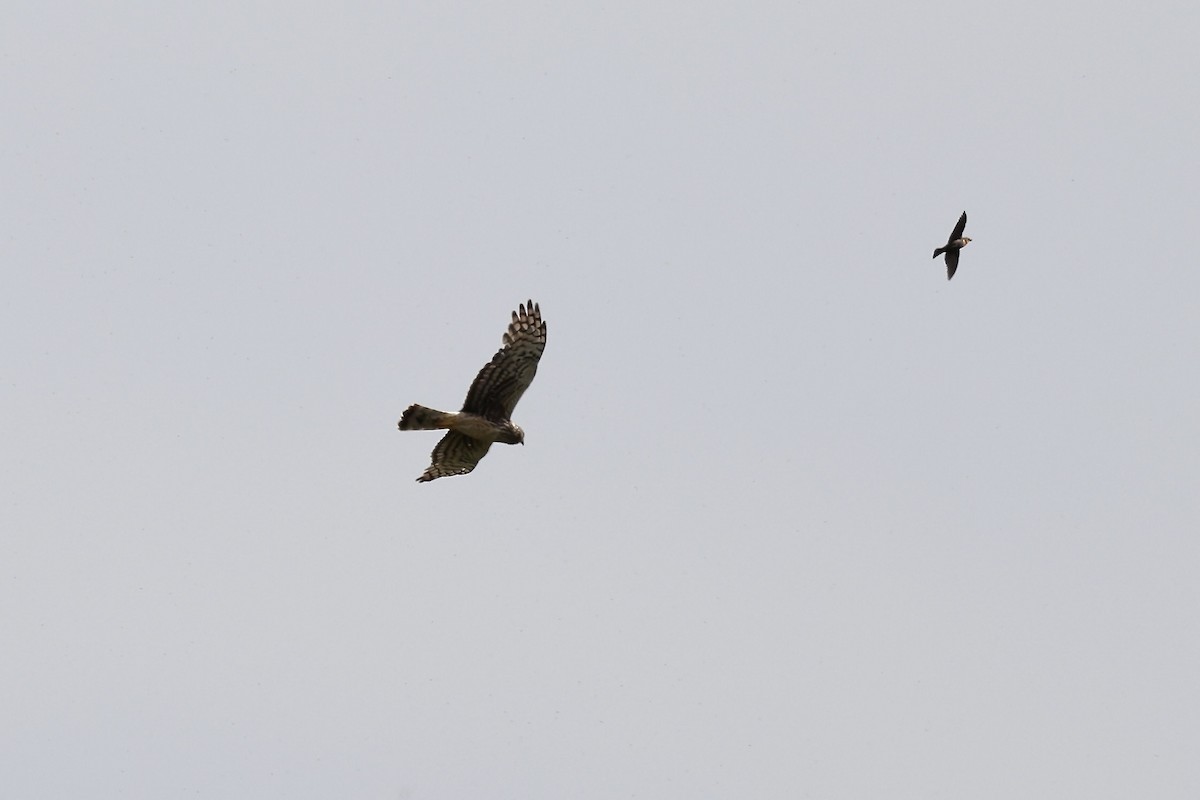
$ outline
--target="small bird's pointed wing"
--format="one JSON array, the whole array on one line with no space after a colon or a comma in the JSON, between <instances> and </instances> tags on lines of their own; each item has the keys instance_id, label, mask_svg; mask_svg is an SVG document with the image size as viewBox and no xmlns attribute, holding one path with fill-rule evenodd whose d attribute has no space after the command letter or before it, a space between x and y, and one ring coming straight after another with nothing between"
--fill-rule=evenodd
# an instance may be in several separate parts
<instances>
[{"instance_id":1,"label":"small bird's pointed wing","mask_svg":"<svg viewBox=\"0 0 1200 800\"><path fill-rule=\"evenodd\" d=\"M472 385L464 402L462 411L478 414L492 420L501 421L510 419L515 406L534 378L540 358L546 345L546 324L541 318L539 306L530 301L512 313L512 321L503 337L503 345L488 364L481 369Z\"/></svg>"},{"instance_id":2,"label":"small bird's pointed wing","mask_svg":"<svg viewBox=\"0 0 1200 800\"><path fill-rule=\"evenodd\" d=\"M964 211L957 223L950 236L948 241L953 242L953 241L962 237L967 221L967 213Z\"/></svg>"},{"instance_id":3,"label":"small bird's pointed wing","mask_svg":"<svg viewBox=\"0 0 1200 800\"><path fill-rule=\"evenodd\" d=\"M450 431L440 440L431 453L432 463L416 481L425 482L442 477L467 474L473 470L478 463L487 453L492 442L477 440L456 431Z\"/></svg>"},{"instance_id":4,"label":"small bird's pointed wing","mask_svg":"<svg viewBox=\"0 0 1200 800\"><path fill-rule=\"evenodd\" d=\"M956 249L945 251L945 261L947 268L948 276L948 280L952 279L958 266L960 250Z\"/></svg>"}]
</instances>

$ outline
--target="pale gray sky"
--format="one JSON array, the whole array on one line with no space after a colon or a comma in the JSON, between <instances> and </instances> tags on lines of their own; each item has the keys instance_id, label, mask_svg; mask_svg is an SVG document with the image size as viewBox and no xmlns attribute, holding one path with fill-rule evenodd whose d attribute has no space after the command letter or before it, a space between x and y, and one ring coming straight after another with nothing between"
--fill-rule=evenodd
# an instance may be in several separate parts
<instances>
[{"instance_id":1,"label":"pale gray sky","mask_svg":"<svg viewBox=\"0 0 1200 800\"><path fill-rule=\"evenodd\" d=\"M1200 466L1198 269L1193 238L1200 213L1200 12L1193 3L1050 3L384 3L24 4L7 10L0 34L0 210L3 502L0 506L0 784L12 798L873 798L1193 798L1200 795ZM516 411L526 447L497 446L471 476L416 484L438 435L394 430L408 403L456 409L520 300L539 300L550 334L538 378ZM965 208L972 239L953 282L930 256Z\"/></svg>"}]
</instances>

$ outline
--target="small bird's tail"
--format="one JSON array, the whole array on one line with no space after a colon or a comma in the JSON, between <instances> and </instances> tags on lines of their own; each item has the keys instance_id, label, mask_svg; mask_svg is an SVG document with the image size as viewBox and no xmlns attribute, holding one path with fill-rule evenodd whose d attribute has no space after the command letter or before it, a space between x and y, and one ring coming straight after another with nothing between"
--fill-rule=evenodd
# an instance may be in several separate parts
<instances>
[{"instance_id":1,"label":"small bird's tail","mask_svg":"<svg viewBox=\"0 0 1200 800\"><path fill-rule=\"evenodd\" d=\"M946 249L942 247L938 247L933 253L933 258L937 258L940 255L946 251Z\"/></svg>"},{"instance_id":2,"label":"small bird's tail","mask_svg":"<svg viewBox=\"0 0 1200 800\"><path fill-rule=\"evenodd\" d=\"M405 410L398 424L399 430L430 430L445 429L449 427L449 421L455 415L415 404Z\"/></svg>"}]
</instances>

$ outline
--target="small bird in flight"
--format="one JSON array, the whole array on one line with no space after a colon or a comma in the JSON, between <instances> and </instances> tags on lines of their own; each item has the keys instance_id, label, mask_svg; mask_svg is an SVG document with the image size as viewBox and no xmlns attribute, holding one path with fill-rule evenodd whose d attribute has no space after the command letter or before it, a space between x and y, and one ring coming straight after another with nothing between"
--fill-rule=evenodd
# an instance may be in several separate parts
<instances>
[{"instance_id":1,"label":"small bird in flight","mask_svg":"<svg viewBox=\"0 0 1200 800\"><path fill-rule=\"evenodd\" d=\"M933 259L945 252L945 263L947 267L948 279L952 279L957 269L959 258L959 251L973 239L962 236L967 220L967 215L964 211L950 235L947 244L934 250Z\"/></svg>"}]
</instances>

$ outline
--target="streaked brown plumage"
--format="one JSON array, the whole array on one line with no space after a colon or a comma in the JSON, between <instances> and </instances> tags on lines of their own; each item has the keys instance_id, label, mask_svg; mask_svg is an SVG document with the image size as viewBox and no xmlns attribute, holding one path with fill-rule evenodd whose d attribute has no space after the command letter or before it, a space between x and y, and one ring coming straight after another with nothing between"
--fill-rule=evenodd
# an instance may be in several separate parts
<instances>
[{"instance_id":1,"label":"streaked brown plumage","mask_svg":"<svg viewBox=\"0 0 1200 800\"><path fill-rule=\"evenodd\" d=\"M403 414L398 424L399 430L449 430L432 451L432 463L416 481L425 482L441 477L470 473L496 441L509 444L525 443L523 431L510 420L515 406L534 378L546 341L546 325L541 318L539 306L530 300L512 313L512 320L503 337L503 346L480 371L471 386L460 413L444 412L413 404Z\"/></svg>"}]
</instances>

